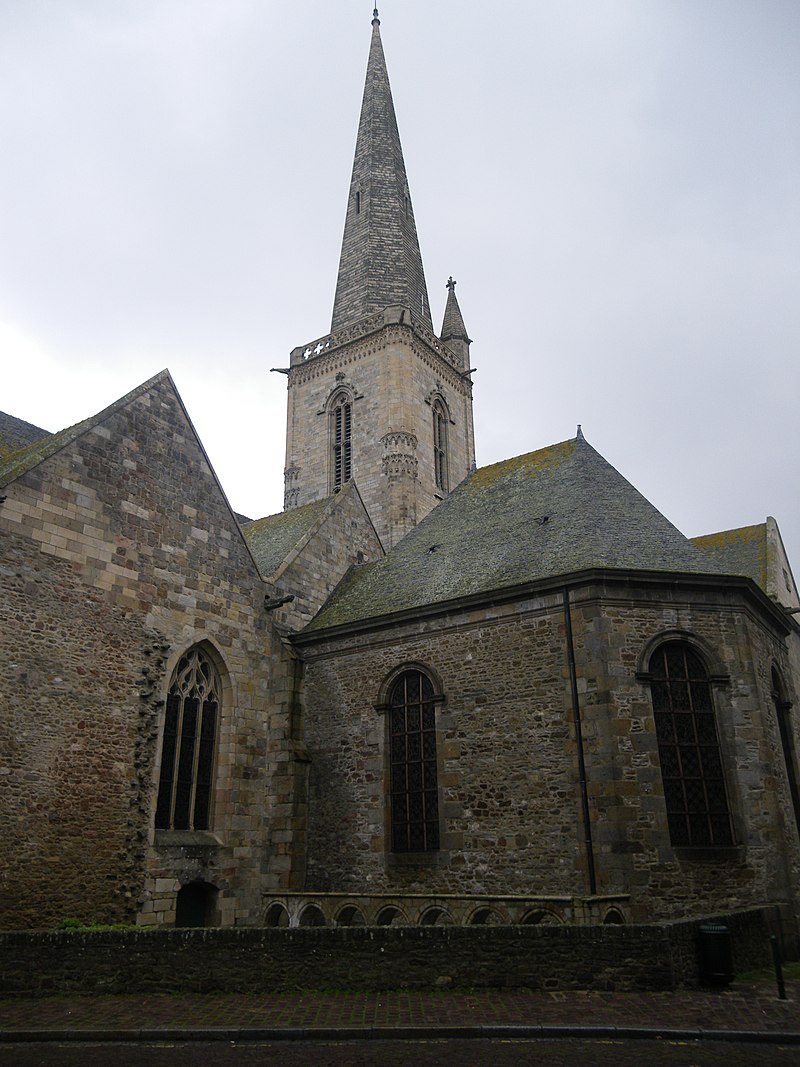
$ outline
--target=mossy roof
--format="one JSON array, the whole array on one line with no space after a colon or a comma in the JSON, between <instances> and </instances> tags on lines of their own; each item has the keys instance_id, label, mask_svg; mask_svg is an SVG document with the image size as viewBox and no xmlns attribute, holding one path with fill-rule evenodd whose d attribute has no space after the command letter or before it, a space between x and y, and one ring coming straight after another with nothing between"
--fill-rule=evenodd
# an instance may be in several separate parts
<instances>
[{"instance_id":1,"label":"mossy roof","mask_svg":"<svg viewBox=\"0 0 800 1067\"><path fill-rule=\"evenodd\" d=\"M331 498L325 498L302 506L246 523L242 528L245 539L261 574L265 578L274 574L292 551L300 545L330 505Z\"/></svg>"},{"instance_id":2,"label":"mossy roof","mask_svg":"<svg viewBox=\"0 0 800 1067\"><path fill-rule=\"evenodd\" d=\"M82 435L103 422L109 417L151 389L164 378L169 378L169 372L164 370L93 416L60 431L37 440L0 459L0 486L5 486L20 477Z\"/></svg>"},{"instance_id":3,"label":"mossy roof","mask_svg":"<svg viewBox=\"0 0 800 1067\"><path fill-rule=\"evenodd\" d=\"M48 431L3 412L0 412L0 461L4 461L8 456L49 435Z\"/></svg>"},{"instance_id":4,"label":"mossy roof","mask_svg":"<svg viewBox=\"0 0 800 1067\"><path fill-rule=\"evenodd\" d=\"M314 631L510 588L594 568L610 568L703 574L723 572L721 567L692 543L581 437L476 470L381 560L355 569L343 582L305 631Z\"/></svg>"},{"instance_id":5,"label":"mossy roof","mask_svg":"<svg viewBox=\"0 0 800 1067\"><path fill-rule=\"evenodd\" d=\"M754 525L693 538L691 542L728 574L745 576L753 579L763 591L767 591L768 544L766 523Z\"/></svg>"}]
</instances>

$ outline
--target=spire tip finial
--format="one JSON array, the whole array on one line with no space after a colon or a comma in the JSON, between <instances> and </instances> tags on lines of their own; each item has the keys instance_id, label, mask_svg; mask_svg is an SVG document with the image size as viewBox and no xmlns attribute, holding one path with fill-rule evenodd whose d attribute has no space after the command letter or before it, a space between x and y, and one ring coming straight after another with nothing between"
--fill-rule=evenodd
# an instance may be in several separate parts
<instances>
[{"instance_id":1,"label":"spire tip finial","mask_svg":"<svg viewBox=\"0 0 800 1067\"><path fill-rule=\"evenodd\" d=\"M451 275L448 280L446 284L447 289L455 292L456 282Z\"/></svg>"},{"instance_id":2,"label":"spire tip finial","mask_svg":"<svg viewBox=\"0 0 800 1067\"><path fill-rule=\"evenodd\" d=\"M376 6L373 11L373 15L372 24L375 25L380 25L380 21L378 8Z\"/></svg>"}]
</instances>

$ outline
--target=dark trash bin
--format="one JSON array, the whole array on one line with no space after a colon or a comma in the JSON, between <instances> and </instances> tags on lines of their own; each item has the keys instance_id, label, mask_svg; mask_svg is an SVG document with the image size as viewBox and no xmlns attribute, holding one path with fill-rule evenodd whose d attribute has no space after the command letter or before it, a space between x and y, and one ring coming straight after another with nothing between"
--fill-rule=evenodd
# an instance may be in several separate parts
<instances>
[{"instance_id":1,"label":"dark trash bin","mask_svg":"<svg viewBox=\"0 0 800 1067\"><path fill-rule=\"evenodd\" d=\"M699 927L697 942L701 985L724 986L731 984L734 977L732 942L730 931L726 925L707 923Z\"/></svg>"}]
</instances>

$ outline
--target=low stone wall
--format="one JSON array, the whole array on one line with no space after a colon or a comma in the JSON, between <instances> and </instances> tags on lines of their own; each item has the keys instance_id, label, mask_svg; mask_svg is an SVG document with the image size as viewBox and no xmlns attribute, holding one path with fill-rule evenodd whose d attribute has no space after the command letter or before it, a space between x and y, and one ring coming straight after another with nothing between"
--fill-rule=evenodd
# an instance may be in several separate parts
<instances>
[{"instance_id":1,"label":"low stone wall","mask_svg":"<svg viewBox=\"0 0 800 1067\"><path fill-rule=\"evenodd\" d=\"M257 993L305 989L361 990L517 987L537 989L665 990L698 983L696 934L700 920L645 926L560 926L381 928L222 929L28 933L0 933L0 996L32 996L54 994L213 992ZM731 930L737 970L763 965L769 961L771 924L778 920L773 908L719 917Z\"/></svg>"}]
</instances>

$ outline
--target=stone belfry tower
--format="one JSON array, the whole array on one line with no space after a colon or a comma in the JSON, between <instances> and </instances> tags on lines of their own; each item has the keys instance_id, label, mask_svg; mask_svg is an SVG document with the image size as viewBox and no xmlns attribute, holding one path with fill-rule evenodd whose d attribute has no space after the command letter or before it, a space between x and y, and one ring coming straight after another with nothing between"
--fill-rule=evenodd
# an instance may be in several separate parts
<instances>
[{"instance_id":1,"label":"stone belfry tower","mask_svg":"<svg viewBox=\"0 0 800 1067\"><path fill-rule=\"evenodd\" d=\"M455 283L450 279L441 338L435 334L376 10L349 195L330 334L292 350L289 369L285 509L296 507L330 495L353 479L385 548L393 546L467 475L475 461L468 337L455 294Z\"/></svg>"}]
</instances>

